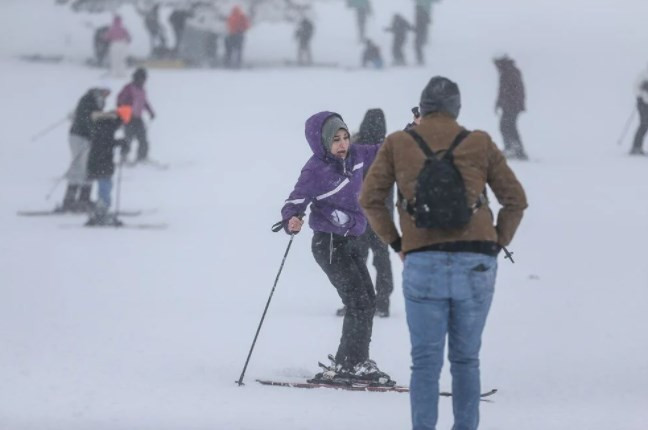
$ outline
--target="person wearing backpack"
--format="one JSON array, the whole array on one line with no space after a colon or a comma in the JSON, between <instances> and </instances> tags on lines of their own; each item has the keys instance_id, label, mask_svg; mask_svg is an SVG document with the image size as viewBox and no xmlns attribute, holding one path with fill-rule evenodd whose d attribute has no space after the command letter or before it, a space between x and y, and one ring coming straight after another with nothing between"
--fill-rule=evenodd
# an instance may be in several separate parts
<instances>
[{"instance_id":1,"label":"person wearing backpack","mask_svg":"<svg viewBox=\"0 0 648 430\"><path fill-rule=\"evenodd\" d=\"M454 429L477 430L479 421L480 385L479 356L481 338L493 295L497 266L497 256L501 248L509 245L520 223L527 202L524 190L501 152L484 131L465 131L457 122L461 101L458 85L446 78L437 76L432 78L422 92L420 101L421 123L406 130L393 133L387 137L367 175L361 193L360 202L374 231L404 259L403 288L411 344L412 368L410 391L412 425L414 430L435 429L438 415L439 377L443 362L445 340L448 336L450 369L452 376ZM395 182L398 190L401 237L384 202ZM485 197L487 184L502 206L495 220Z\"/></svg>"}]
</instances>

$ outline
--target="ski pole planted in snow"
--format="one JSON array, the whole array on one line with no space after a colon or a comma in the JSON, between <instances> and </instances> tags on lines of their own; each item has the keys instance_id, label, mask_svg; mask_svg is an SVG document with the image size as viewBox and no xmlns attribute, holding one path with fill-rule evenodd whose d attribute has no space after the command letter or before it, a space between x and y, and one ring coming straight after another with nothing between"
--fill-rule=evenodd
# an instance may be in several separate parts
<instances>
[{"instance_id":1,"label":"ski pole planted in snow","mask_svg":"<svg viewBox=\"0 0 648 430\"><path fill-rule=\"evenodd\" d=\"M622 132L622 133L617 142L617 145L622 145L623 141L624 141L628 131L629 130L632 123L637 112L637 109L633 108L633 110L626 123Z\"/></svg>"},{"instance_id":2,"label":"ski pole planted in snow","mask_svg":"<svg viewBox=\"0 0 648 430\"><path fill-rule=\"evenodd\" d=\"M286 249L271 291L265 307L255 335L239 380L234 382L240 386L244 385L243 380L248 365L255 345L262 325L264 321L268 308L276 287L288 254L295 236L294 232L290 234L290 239ZM280 230L282 226L282 220L272 226L272 231L276 232ZM298 217L301 219L303 214Z\"/></svg>"}]
</instances>

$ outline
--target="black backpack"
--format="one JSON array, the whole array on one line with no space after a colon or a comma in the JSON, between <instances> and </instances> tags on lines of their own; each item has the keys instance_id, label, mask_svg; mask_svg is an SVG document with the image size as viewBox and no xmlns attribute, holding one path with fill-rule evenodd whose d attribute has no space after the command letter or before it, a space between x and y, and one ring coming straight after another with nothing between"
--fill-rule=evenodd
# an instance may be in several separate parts
<instances>
[{"instance_id":1,"label":"black backpack","mask_svg":"<svg viewBox=\"0 0 648 430\"><path fill-rule=\"evenodd\" d=\"M453 150L469 135L470 131L463 129L454 140L447 151L441 156L436 156L418 133L411 129L406 132L411 135L426 156L425 163L418 175L415 190L415 197L411 202L406 200L399 191L399 198L403 209L409 213L418 228L455 229L464 227L468 224L475 209L483 203L481 197L473 207L469 207L463 178L454 164Z\"/></svg>"}]
</instances>

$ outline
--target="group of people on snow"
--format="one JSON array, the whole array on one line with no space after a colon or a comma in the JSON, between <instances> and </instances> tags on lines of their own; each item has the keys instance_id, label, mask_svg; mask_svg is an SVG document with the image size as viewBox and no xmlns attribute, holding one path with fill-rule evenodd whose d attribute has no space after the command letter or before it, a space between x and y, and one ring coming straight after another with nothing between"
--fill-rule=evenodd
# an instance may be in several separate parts
<instances>
[{"instance_id":1,"label":"group of people on snow","mask_svg":"<svg viewBox=\"0 0 648 430\"><path fill-rule=\"evenodd\" d=\"M422 91L418 108L420 112L404 130L386 135L384 115L380 109L369 109L357 135L353 136L340 114L332 111L318 112L307 119L305 125L306 140L313 154L303 167L296 184L281 210L284 229L290 236L299 233L303 227L306 210L310 208L308 223L313 232L311 249L314 259L337 292L345 307L337 314L344 315L341 338L335 355L329 355L330 363L311 382L342 385L354 381L375 386L393 386L396 382L369 357L374 315L388 308L393 283L387 247L391 247L404 262L403 289L411 344L412 368L410 393L413 429L434 429L437 423L440 373L443 364L445 339L447 335L453 386L453 405L455 428L475 430L478 426L480 395L479 356L482 334L493 296L498 255L512 240L527 206L525 193L503 154L484 131L467 131L457 121L461 106L459 87L449 79L437 76L432 78ZM426 167L443 165L455 174L455 183L448 181L449 175L436 187L438 207L421 206L421 185ZM366 263L369 247L373 252L378 272L375 291ZM444 224L439 221L448 212L459 211L463 214L462 224ZM492 213L486 194L487 184L502 206L495 218ZM396 228L394 217L394 185L401 232ZM439 224L420 224L433 215ZM451 191L459 193L452 206L448 198ZM509 109L505 98L497 102L500 109Z\"/></svg>"},{"instance_id":2,"label":"group of people on snow","mask_svg":"<svg viewBox=\"0 0 648 430\"><path fill-rule=\"evenodd\" d=\"M241 68L245 35L251 25L250 19L239 5L234 5L227 16L223 16L211 6L198 2L187 9L176 9L169 16L169 23L175 37L175 47L169 47L163 26L160 21L160 5L155 3L148 9L137 9L143 19L150 41L152 58L179 59L193 65L205 65L214 66L222 64L226 67ZM114 15L111 25L99 28L95 31L93 43L97 65L104 65L107 56L111 74L116 77L124 77L128 64L128 47L132 39L120 15ZM218 53L218 44L222 37L225 51L221 59Z\"/></svg>"},{"instance_id":3,"label":"group of people on snow","mask_svg":"<svg viewBox=\"0 0 648 430\"><path fill-rule=\"evenodd\" d=\"M129 152L133 139L138 141L137 155L132 164L147 162L149 148L146 127L142 117L143 111L147 110L151 118L156 117L148 100L145 88L147 73L145 69L139 68L133 74L132 81L123 87L117 97L117 106L114 110L104 111L110 89L97 87L91 88L80 98L72 117L72 123L68 137L72 160L66 176L68 182L62 205L58 210L62 212L83 212L91 214L87 225L119 225L120 221L115 214L109 214L113 184L112 178L115 171L114 152L115 148L121 148L120 164L128 162ZM97 182L97 202L91 201L92 183ZM117 139L116 134L123 127L125 137Z\"/></svg>"}]
</instances>

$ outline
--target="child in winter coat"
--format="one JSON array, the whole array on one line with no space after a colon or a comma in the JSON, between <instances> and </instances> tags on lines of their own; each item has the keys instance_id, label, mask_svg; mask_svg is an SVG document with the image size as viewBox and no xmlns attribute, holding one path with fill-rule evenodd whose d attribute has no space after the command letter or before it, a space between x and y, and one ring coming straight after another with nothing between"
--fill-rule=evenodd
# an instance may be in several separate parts
<instances>
[{"instance_id":1,"label":"child in winter coat","mask_svg":"<svg viewBox=\"0 0 648 430\"><path fill-rule=\"evenodd\" d=\"M114 155L113 151L116 146L123 146L126 142L122 139L115 139L115 133L121 126L129 123L132 116L132 107L124 105L119 107L114 111L95 115L95 126L93 131L91 148L87 167L89 179L96 180L98 185L98 200L95 209L86 225L90 226L101 225L111 225L118 226L122 224L115 215L110 215L108 211L111 205L112 179L115 170Z\"/></svg>"}]
</instances>

